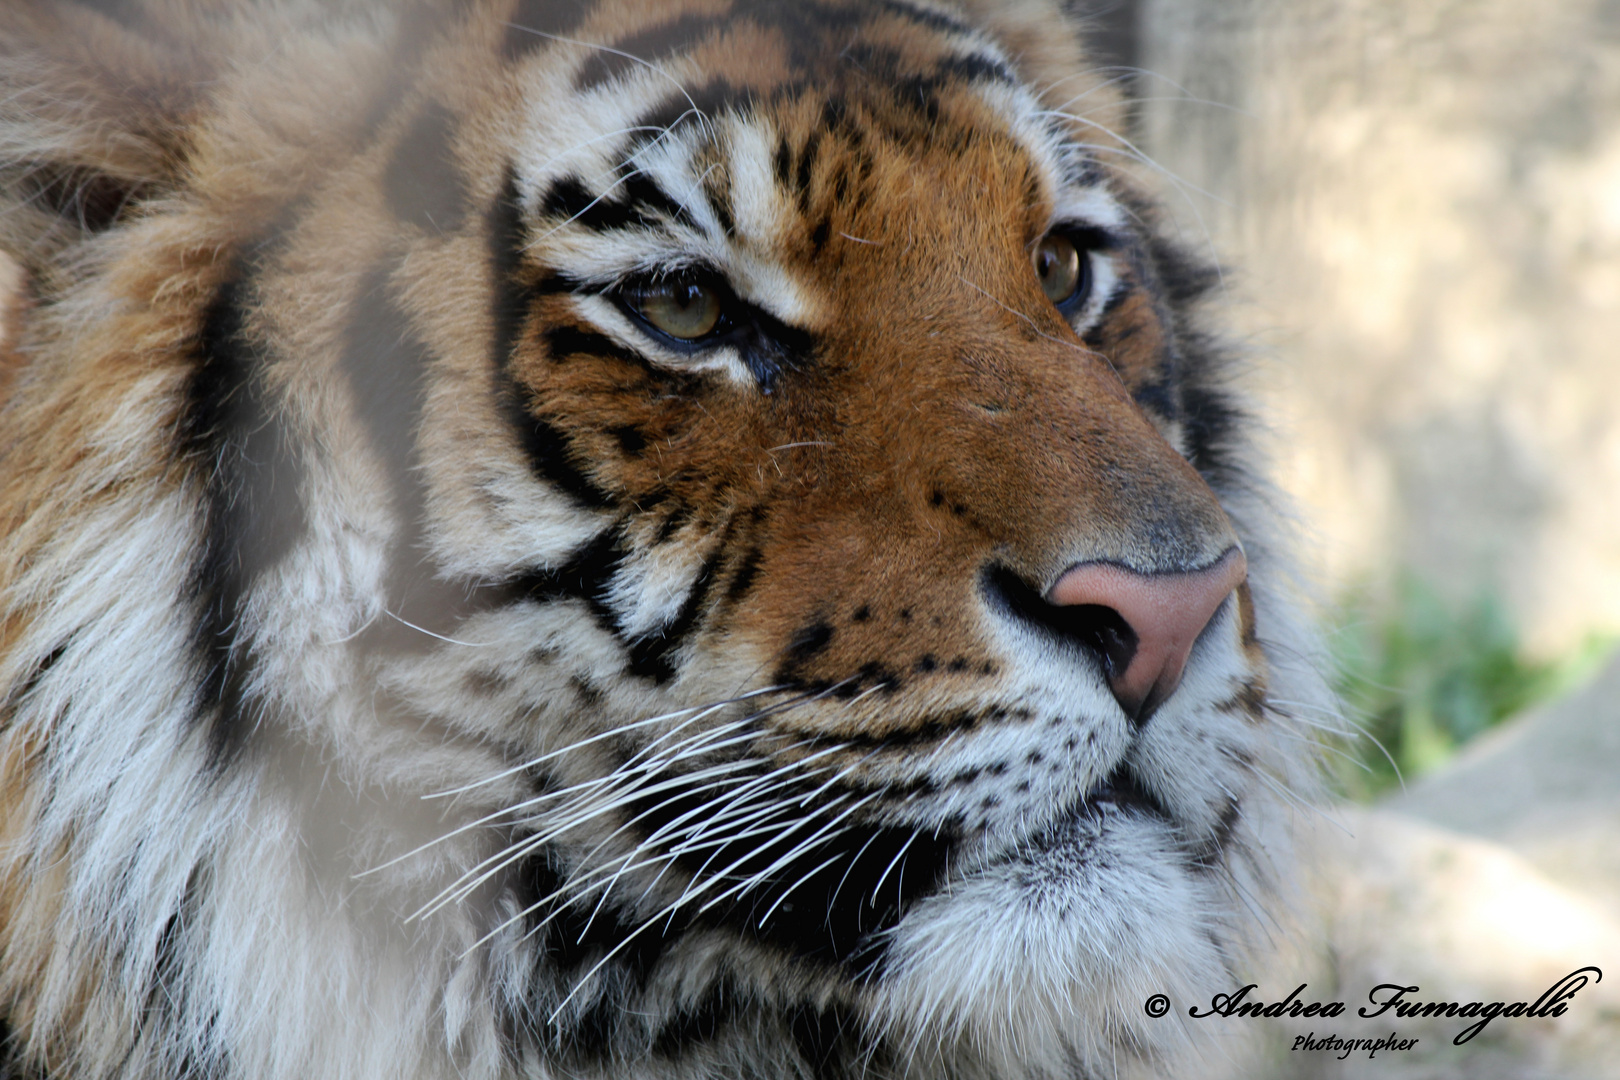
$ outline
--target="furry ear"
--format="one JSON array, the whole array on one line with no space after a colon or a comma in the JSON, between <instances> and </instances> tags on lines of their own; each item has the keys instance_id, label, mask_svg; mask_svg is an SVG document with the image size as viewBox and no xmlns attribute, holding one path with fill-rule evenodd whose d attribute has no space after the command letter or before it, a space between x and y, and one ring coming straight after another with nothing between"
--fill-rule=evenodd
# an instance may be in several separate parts
<instances>
[{"instance_id":1,"label":"furry ear","mask_svg":"<svg viewBox=\"0 0 1620 1080\"><path fill-rule=\"evenodd\" d=\"M208 81L197 52L175 46L155 19L148 22L141 0L109 0L96 4L46 0L7 0L0 8L0 245L25 264L36 267L76 240L110 227L140 202L172 187L185 163L185 120Z\"/></svg>"}]
</instances>

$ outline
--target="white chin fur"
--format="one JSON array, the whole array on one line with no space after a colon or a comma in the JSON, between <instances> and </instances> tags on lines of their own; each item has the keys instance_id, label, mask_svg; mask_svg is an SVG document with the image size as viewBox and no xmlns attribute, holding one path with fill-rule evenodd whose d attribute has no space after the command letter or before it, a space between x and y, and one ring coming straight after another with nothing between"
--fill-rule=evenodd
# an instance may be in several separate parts
<instances>
[{"instance_id":1,"label":"white chin fur","mask_svg":"<svg viewBox=\"0 0 1620 1080\"><path fill-rule=\"evenodd\" d=\"M1137 812L1108 809L1101 817L1073 820L1010 860L998 861L915 906L893 933L887 967L871 987L877 1021L891 1030L899 1045L913 1047L915 1071L925 1076L931 1055L954 1045L1009 1078L1128 1074L1130 1064L1164 1063L1189 1042L1185 1005L1224 981L1221 945L1231 934L1216 915L1223 907L1220 881L1192 870L1163 821ZM1159 1019L1145 1015L1144 1002L1160 992L1178 1005Z\"/></svg>"}]
</instances>

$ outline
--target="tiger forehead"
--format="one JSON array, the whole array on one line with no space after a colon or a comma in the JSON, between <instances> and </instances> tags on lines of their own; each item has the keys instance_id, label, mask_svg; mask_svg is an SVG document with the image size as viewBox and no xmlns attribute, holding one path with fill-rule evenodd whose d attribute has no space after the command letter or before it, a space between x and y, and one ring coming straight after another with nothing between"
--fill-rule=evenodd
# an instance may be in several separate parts
<instances>
[{"instance_id":1,"label":"tiger forehead","mask_svg":"<svg viewBox=\"0 0 1620 1080\"><path fill-rule=\"evenodd\" d=\"M570 79L599 126L615 126L594 138L571 127L572 149L549 154L532 170L542 210L580 210L592 202L645 204L641 236L662 249L637 251L624 241L575 251L583 277L607 281L652 265L708 260L738 274L744 292L798 294L763 264L827 263L829 241L873 240L873 231L905 222L908 248L978 226L978 235L955 235L958 241L983 245L996 233L1030 243L1050 225L1059 196L1084 170L1064 167L1064 157L1083 156L1048 122L995 46L950 15L897 2L857 7L825 5L723 5L649 13L642 28L620 32L601 47L577 44ZM570 169L585 180L573 202L554 198ZM800 294L780 316L806 316L815 305ZM773 277L777 281L754 291L750 279Z\"/></svg>"},{"instance_id":2,"label":"tiger forehead","mask_svg":"<svg viewBox=\"0 0 1620 1080\"><path fill-rule=\"evenodd\" d=\"M602 90L638 70L656 72L680 56L714 47L724 51L728 74L763 87L795 81L820 82L852 67L907 64L919 70L949 51L974 64L992 66L1010 76L1000 50L976 29L951 12L912 0L658 0L636 4L606 2L566 4L550 0L519 0L506 27L503 51L510 58L541 52L552 42L584 46L572 75L574 90Z\"/></svg>"}]
</instances>

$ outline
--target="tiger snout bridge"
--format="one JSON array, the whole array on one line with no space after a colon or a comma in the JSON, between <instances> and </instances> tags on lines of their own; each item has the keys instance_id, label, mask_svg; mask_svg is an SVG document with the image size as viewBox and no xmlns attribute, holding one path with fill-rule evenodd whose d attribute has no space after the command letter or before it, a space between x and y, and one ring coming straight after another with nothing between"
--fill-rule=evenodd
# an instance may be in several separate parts
<instances>
[{"instance_id":1,"label":"tiger snout bridge","mask_svg":"<svg viewBox=\"0 0 1620 1080\"><path fill-rule=\"evenodd\" d=\"M1211 565L1188 572L1140 573L1114 562L1088 561L1068 569L1048 591L1046 601L1058 608L1106 608L1119 618L1108 630L1096 636L1110 690L1126 714L1140 724L1176 689L1193 645L1222 603L1247 578L1247 561L1241 549L1233 546Z\"/></svg>"}]
</instances>

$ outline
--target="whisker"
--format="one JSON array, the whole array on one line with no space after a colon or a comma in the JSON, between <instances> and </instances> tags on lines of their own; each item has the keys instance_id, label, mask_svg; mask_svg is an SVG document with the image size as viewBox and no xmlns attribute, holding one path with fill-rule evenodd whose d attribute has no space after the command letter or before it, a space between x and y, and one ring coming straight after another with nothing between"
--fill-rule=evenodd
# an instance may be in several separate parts
<instances>
[{"instance_id":1,"label":"whisker","mask_svg":"<svg viewBox=\"0 0 1620 1080\"><path fill-rule=\"evenodd\" d=\"M481 780L459 787L433 793L423 798L442 798L466 792L529 769L581 748L648 726L660 723L691 713L698 713L687 722L694 722L718 709L783 689L780 685L773 685L720 701L684 708L626 724L620 725L503 770Z\"/></svg>"},{"instance_id":2,"label":"whisker","mask_svg":"<svg viewBox=\"0 0 1620 1080\"><path fill-rule=\"evenodd\" d=\"M877 895L888 875L900 861L919 834L915 830L892 860L882 875L873 887L871 896L867 903L875 908Z\"/></svg>"}]
</instances>

